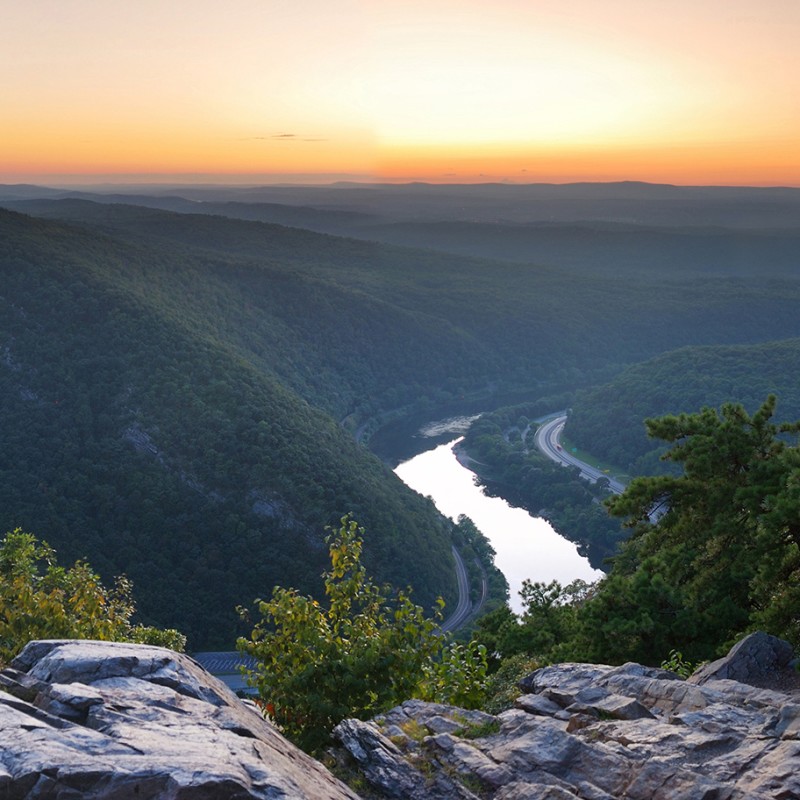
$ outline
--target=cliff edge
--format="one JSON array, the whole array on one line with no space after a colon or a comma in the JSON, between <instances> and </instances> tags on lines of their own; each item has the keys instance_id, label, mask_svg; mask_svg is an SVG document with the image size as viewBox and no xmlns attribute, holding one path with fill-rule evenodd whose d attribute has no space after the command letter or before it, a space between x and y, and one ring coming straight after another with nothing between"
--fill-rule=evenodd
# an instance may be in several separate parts
<instances>
[{"instance_id":1,"label":"cliff edge","mask_svg":"<svg viewBox=\"0 0 800 800\"><path fill-rule=\"evenodd\" d=\"M515 707L497 715L411 700L370 721L346 720L336 728L339 761L358 776L360 790L368 797L416 800L613 800L745 800L800 798L800 678L792 649L786 642L758 633L741 640L725 658L703 667L687 681L668 671L637 665L560 664L540 669L523 680ZM73 640L31 642L0 676L0 786L2 797L11 798L209 800L280 798L357 800L357 795L317 762L286 741L252 704L242 701L189 657L161 648L142 645Z\"/></svg>"},{"instance_id":2,"label":"cliff edge","mask_svg":"<svg viewBox=\"0 0 800 800\"><path fill-rule=\"evenodd\" d=\"M617 667L588 664L560 664L540 669L523 680L516 707L495 716L412 700L369 722L346 720L334 731L350 762L367 778L377 796L421 800L613 800L747 800L800 798L800 675L796 671L790 645L759 632L740 641L727 657L702 668L687 681L670 672L630 663Z\"/></svg>"},{"instance_id":3,"label":"cliff edge","mask_svg":"<svg viewBox=\"0 0 800 800\"><path fill-rule=\"evenodd\" d=\"M287 741L252 706L239 700L224 684L208 674L189 657L158 647L110 642L65 640L30 642L0 677L0 746L0 796L11 799L108 800L163 798L170 800L256 800L282 798L308 798L312 800L353 800L357 797L322 766Z\"/></svg>"}]
</instances>

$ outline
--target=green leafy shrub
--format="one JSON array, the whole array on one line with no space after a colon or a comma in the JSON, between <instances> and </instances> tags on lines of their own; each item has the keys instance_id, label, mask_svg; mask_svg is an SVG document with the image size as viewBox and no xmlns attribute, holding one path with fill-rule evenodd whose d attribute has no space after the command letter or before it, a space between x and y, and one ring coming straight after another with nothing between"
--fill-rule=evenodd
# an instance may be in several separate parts
<instances>
[{"instance_id":1,"label":"green leafy shrub","mask_svg":"<svg viewBox=\"0 0 800 800\"><path fill-rule=\"evenodd\" d=\"M545 664L541 661L522 652L503 659L498 669L489 676L486 687L486 699L483 705L483 710L493 714L497 714L513 706L515 699L520 696L519 681Z\"/></svg>"},{"instance_id":2,"label":"green leafy shrub","mask_svg":"<svg viewBox=\"0 0 800 800\"><path fill-rule=\"evenodd\" d=\"M390 600L388 587L377 587L367 575L361 561L363 528L346 515L337 533L328 537L331 569L323 575L327 606L294 590L276 586L270 601L257 601L261 620L254 627L250 639L240 638L239 649L257 659L256 669L244 670L251 685L257 688L265 711L286 734L309 752L326 745L331 729L345 717L367 718L413 696L434 700L471 702L480 696L485 673L485 652L481 648L461 645L448 646L438 631L442 602L434 618L426 618L422 608L414 604L405 592L396 592Z\"/></svg>"},{"instance_id":3,"label":"green leafy shrub","mask_svg":"<svg viewBox=\"0 0 800 800\"><path fill-rule=\"evenodd\" d=\"M661 663L661 668L673 672L686 680L696 670L699 665L691 662L685 659L679 650L671 649L668 658Z\"/></svg>"},{"instance_id":4,"label":"green leafy shrub","mask_svg":"<svg viewBox=\"0 0 800 800\"><path fill-rule=\"evenodd\" d=\"M523 603L522 615L515 614L508 605L497 608L477 621L474 636L492 653L491 666L497 666L501 661L518 654L530 658L535 656L539 665L572 659L571 644L576 632L579 609L593 591L593 586L579 579L565 586L556 581L548 583L525 580L519 593Z\"/></svg>"},{"instance_id":5,"label":"green leafy shrub","mask_svg":"<svg viewBox=\"0 0 800 800\"><path fill-rule=\"evenodd\" d=\"M453 643L442 649L439 659L429 661L425 668L425 676L418 693L421 698L467 708L478 708L485 698L487 677L487 648L482 644L472 641L466 644Z\"/></svg>"},{"instance_id":6,"label":"green leafy shrub","mask_svg":"<svg viewBox=\"0 0 800 800\"><path fill-rule=\"evenodd\" d=\"M86 561L77 561L70 569L57 565L55 551L45 542L41 542L32 534L17 529L6 534L0 545L0 665L9 662L28 641L35 639L72 638L126 641L154 644L181 651L185 645L185 638L175 630L161 630L132 624L131 619L135 612L131 582L125 577L118 577L111 589L105 587Z\"/></svg>"}]
</instances>

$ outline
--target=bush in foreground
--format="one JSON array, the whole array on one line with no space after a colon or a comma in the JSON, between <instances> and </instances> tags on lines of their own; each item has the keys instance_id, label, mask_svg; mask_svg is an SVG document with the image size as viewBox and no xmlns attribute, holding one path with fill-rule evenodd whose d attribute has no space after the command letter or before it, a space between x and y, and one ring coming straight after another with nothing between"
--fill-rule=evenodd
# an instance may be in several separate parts
<instances>
[{"instance_id":1,"label":"bush in foreground","mask_svg":"<svg viewBox=\"0 0 800 800\"><path fill-rule=\"evenodd\" d=\"M390 599L390 588L374 585L361 563L363 529L347 515L337 533L328 538L331 569L323 575L327 600L325 605L292 589L275 587L271 601L257 601L261 617L249 639L239 639L239 649L257 659L256 669L247 671L250 684L257 688L265 710L291 739L310 752L324 746L334 725L348 717L368 718L412 697L476 706L482 701L486 672L485 649L477 646L449 645L439 631L442 601L434 618L426 618L423 609L412 602L408 594L399 590Z\"/></svg>"},{"instance_id":2,"label":"bush in foreground","mask_svg":"<svg viewBox=\"0 0 800 800\"><path fill-rule=\"evenodd\" d=\"M6 534L0 545L0 665L7 663L31 640L65 638L92 639L149 643L181 651L185 648L185 637L174 629L162 630L133 624L131 620L135 612L131 582L125 577L118 577L111 589L105 587L86 561L78 561L68 569L57 564L55 551L45 542L41 542L32 534L16 529Z\"/></svg>"}]
</instances>

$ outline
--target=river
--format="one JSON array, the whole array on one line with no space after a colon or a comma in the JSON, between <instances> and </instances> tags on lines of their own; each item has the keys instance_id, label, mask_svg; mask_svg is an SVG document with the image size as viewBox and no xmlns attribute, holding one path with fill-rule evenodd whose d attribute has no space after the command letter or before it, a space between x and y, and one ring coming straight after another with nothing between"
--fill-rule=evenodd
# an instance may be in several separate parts
<instances>
[{"instance_id":1,"label":"river","mask_svg":"<svg viewBox=\"0 0 800 800\"><path fill-rule=\"evenodd\" d=\"M577 578L592 582L604 574L591 568L587 559L579 554L575 545L559 535L545 519L533 516L523 509L512 507L501 498L487 496L475 482L475 474L460 464L452 448L461 439L454 437L450 441L418 454L395 467L396 474L410 487L431 498L440 511L454 520L461 514L468 516L488 539L496 553L495 563L509 582L511 608L518 613L522 610L518 593L524 579L546 582L553 580L566 584Z\"/></svg>"}]
</instances>

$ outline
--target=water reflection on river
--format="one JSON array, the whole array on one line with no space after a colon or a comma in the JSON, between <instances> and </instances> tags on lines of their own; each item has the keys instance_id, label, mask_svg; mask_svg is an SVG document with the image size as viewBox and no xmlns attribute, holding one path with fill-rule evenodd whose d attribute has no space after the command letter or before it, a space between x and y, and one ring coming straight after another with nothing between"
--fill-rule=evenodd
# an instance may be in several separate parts
<instances>
[{"instance_id":1,"label":"water reflection on river","mask_svg":"<svg viewBox=\"0 0 800 800\"><path fill-rule=\"evenodd\" d=\"M455 520L461 514L467 515L490 541L496 553L495 563L509 582L511 608L518 612L521 608L518 592L524 579L548 582L555 579L565 584L577 578L592 581L602 577L602 572L592 569L587 559L579 555L575 545L558 535L546 520L532 516L523 509L510 507L502 498L487 497L474 481L474 474L458 462L452 448L459 438L407 460L396 467L395 472L408 486L431 498L441 512Z\"/></svg>"}]
</instances>

